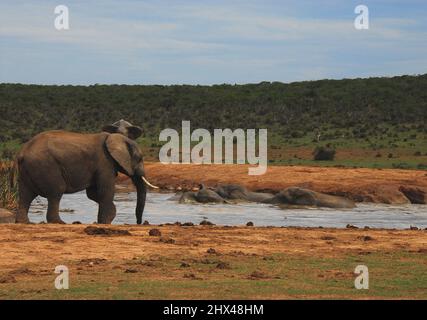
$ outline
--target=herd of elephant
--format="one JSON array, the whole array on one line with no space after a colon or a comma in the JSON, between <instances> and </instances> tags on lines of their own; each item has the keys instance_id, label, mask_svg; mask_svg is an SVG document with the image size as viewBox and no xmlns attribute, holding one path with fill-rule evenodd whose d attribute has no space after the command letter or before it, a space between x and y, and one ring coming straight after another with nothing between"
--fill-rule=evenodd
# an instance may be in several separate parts
<instances>
[{"instance_id":1,"label":"herd of elephant","mask_svg":"<svg viewBox=\"0 0 427 320\"><path fill-rule=\"evenodd\" d=\"M137 191L137 197L135 213L137 224L141 224L146 200L146 186L158 188L146 180L142 152L135 141L142 133L142 129L124 120L103 127L101 133L85 134L57 130L43 132L37 135L25 144L19 153L17 159L19 174L18 182L19 188L19 205L16 217L16 223L29 223L28 212L32 202L38 195L48 199L47 218L47 223L64 223L59 216L59 204L63 194L72 193L85 190L88 198L98 203L98 215L97 222L103 224L110 224L116 216L116 208L114 204L114 196L116 175L120 172L130 177ZM341 208L349 208L354 207L354 202L343 198L327 195L300 188L288 188L275 195L264 193L251 192L241 186L233 185L224 185L213 189L202 187L196 192L184 192L174 197L181 202L199 202L203 203L220 202L250 201L263 203Z\"/></svg>"},{"instance_id":2,"label":"herd of elephant","mask_svg":"<svg viewBox=\"0 0 427 320\"><path fill-rule=\"evenodd\" d=\"M181 203L226 203L249 202L253 202L283 206L308 206L334 208L354 208L355 204L353 201L342 197L329 195L298 187L290 187L283 190L276 194L257 192L253 192L242 186L233 184L221 185L214 188L208 188L203 185L199 185L199 190L193 191L179 192L169 199L177 201Z\"/></svg>"}]
</instances>

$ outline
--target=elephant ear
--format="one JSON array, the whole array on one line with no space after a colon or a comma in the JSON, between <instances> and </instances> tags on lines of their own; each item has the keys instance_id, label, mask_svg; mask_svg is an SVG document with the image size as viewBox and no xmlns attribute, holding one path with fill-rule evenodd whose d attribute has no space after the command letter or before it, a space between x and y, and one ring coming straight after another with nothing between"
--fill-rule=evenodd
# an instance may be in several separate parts
<instances>
[{"instance_id":1,"label":"elephant ear","mask_svg":"<svg viewBox=\"0 0 427 320\"><path fill-rule=\"evenodd\" d=\"M110 134L106 140L106 146L108 151L112 157L129 176L133 176L134 172L132 165L132 157L130 153L130 148L129 146L131 141L126 137L120 134Z\"/></svg>"},{"instance_id":2,"label":"elephant ear","mask_svg":"<svg viewBox=\"0 0 427 320\"><path fill-rule=\"evenodd\" d=\"M118 131L118 126L114 125L107 125L103 127L102 130L103 131L110 133L117 133Z\"/></svg>"},{"instance_id":3,"label":"elephant ear","mask_svg":"<svg viewBox=\"0 0 427 320\"><path fill-rule=\"evenodd\" d=\"M142 129L140 127L136 126L131 126L127 128L128 133L128 137L133 140L135 140L139 137L140 137L142 133Z\"/></svg>"}]
</instances>

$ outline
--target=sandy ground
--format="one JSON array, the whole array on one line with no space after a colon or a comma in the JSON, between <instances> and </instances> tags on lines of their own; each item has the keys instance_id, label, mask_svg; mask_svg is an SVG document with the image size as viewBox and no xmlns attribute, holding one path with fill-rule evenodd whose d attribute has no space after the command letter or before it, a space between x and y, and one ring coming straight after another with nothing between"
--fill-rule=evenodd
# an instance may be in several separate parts
<instances>
[{"instance_id":1,"label":"sandy ground","mask_svg":"<svg viewBox=\"0 0 427 320\"><path fill-rule=\"evenodd\" d=\"M130 231L130 235L89 235L84 232L86 225L56 225L41 224L37 225L0 225L0 268L3 272L26 267L36 270L67 262L75 263L85 258L103 258L113 261L127 260L143 255L147 257L158 256L183 259L202 256L210 247L223 254L230 254L234 252L242 252L246 254L269 255L275 253L301 254L332 257L351 252L392 251L397 248L404 248L408 251L418 252L424 250L427 254L427 230L396 230L299 228L248 227L206 226L106 226L110 229ZM150 236L149 231L155 228L161 232L161 236ZM332 247L330 241L334 241Z\"/></svg>"},{"instance_id":2,"label":"sandy ground","mask_svg":"<svg viewBox=\"0 0 427 320\"><path fill-rule=\"evenodd\" d=\"M326 193L345 196L359 202L363 201L394 204L409 203L412 198L422 198L425 202L427 198L427 172L419 170L373 169L360 168L356 169L294 166L269 166L266 174L257 176L248 176L248 165L200 165L188 164L166 165L159 163L146 163L147 176L151 182L165 189L176 189L180 187L187 189L196 188L200 182L212 187L218 184L235 183L243 185L252 190L278 191L291 186L299 186ZM126 178L120 177L119 181L125 184Z\"/></svg>"}]
</instances>

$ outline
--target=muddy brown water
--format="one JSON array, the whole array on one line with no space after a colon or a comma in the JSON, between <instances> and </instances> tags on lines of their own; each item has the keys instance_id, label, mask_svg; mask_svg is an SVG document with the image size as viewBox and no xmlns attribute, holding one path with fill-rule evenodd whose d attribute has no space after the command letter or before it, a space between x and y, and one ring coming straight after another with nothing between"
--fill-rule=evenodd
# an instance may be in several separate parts
<instances>
[{"instance_id":1,"label":"muddy brown water","mask_svg":"<svg viewBox=\"0 0 427 320\"><path fill-rule=\"evenodd\" d=\"M352 209L304 208L282 209L270 205L254 203L226 204L182 204L167 200L174 194L168 193L148 193L143 219L148 221L152 224L173 223L177 221L184 222L192 222L198 225L203 219L219 225L244 225L251 220L256 226L274 226L331 227L342 228L349 224L361 227L406 229L412 226L420 228L427 228L427 205L391 205L363 203ZM80 192L72 194L65 195L61 201L61 218L68 223L79 221L83 223L93 223L97 216L97 204L87 198L85 192ZM113 224L134 224L136 220L134 213L137 195L133 192L116 194L115 199L117 214ZM47 203L46 199L39 197L32 202L29 215L31 222L38 222L45 221Z\"/></svg>"}]
</instances>

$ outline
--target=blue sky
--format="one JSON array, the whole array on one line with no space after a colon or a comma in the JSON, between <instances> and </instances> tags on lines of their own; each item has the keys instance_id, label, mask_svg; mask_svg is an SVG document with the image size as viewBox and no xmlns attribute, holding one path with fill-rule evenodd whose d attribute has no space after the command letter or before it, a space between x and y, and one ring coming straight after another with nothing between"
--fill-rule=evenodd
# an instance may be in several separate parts
<instances>
[{"instance_id":1,"label":"blue sky","mask_svg":"<svg viewBox=\"0 0 427 320\"><path fill-rule=\"evenodd\" d=\"M188 84L253 83L264 81L288 82L329 78L335 79L408 74L422 74L427 72L427 1L423 0L323 0L292 1L282 0L228 0L204 1L200 0L148 1L127 0L121 1L104 0L100 1L37 1L1 0L0 8L0 82L48 84L80 84L87 85L96 83L141 84ZM59 31L54 28L54 7L60 4L68 5L70 15L70 30ZM370 13L370 30L354 29L354 8L360 4L368 5Z\"/></svg>"}]
</instances>

